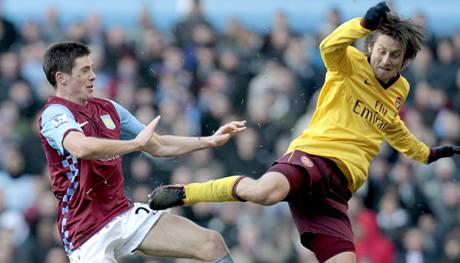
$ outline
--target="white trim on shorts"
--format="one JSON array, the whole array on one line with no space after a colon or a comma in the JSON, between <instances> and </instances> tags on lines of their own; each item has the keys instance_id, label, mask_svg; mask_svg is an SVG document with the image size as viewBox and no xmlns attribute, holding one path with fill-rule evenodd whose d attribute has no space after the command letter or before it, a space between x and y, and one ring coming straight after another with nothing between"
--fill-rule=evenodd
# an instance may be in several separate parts
<instances>
[{"instance_id":1,"label":"white trim on shorts","mask_svg":"<svg viewBox=\"0 0 460 263\"><path fill-rule=\"evenodd\" d=\"M134 251L139 245L156 222L165 211L159 211L151 210L146 203L134 203L134 207L116 217L84 243L69 255L70 262L75 263L79 262L83 263L106 263L117 262L118 258L134 254Z\"/></svg>"}]
</instances>

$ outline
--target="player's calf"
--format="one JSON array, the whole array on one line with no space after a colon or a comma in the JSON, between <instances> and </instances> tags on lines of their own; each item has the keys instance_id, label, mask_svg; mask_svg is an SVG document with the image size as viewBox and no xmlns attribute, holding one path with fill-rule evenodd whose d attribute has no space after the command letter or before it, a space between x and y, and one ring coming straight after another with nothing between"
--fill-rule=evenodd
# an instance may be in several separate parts
<instances>
[{"instance_id":1,"label":"player's calf","mask_svg":"<svg viewBox=\"0 0 460 263\"><path fill-rule=\"evenodd\" d=\"M161 210L176 206L185 205L191 205L202 202L220 202L245 201L235 195L235 188L239 181L245 177L242 176L232 176L200 183L191 183L184 185L171 185L161 186L155 189L149 196L149 207L155 210Z\"/></svg>"}]
</instances>

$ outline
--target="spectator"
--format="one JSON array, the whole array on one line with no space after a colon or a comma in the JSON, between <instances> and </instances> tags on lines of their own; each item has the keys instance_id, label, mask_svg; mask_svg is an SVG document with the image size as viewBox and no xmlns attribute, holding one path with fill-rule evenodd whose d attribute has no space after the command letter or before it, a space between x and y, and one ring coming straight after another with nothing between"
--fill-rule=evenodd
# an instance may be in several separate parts
<instances>
[{"instance_id":1,"label":"spectator","mask_svg":"<svg viewBox=\"0 0 460 263\"><path fill-rule=\"evenodd\" d=\"M0 2L0 55L4 52L8 51L18 40L19 37L17 32L16 27L12 22L3 16L3 9L2 2Z\"/></svg>"},{"instance_id":2,"label":"spectator","mask_svg":"<svg viewBox=\"0 0 460 263\"><path fill-rule=\"evenodd\" d=\"M356 251L357 261L360 262L385 263L394 261L396 254L395 248L391 241L380 232L375 215L372 211L364 210L357 215L355 228L354 230L356 234Z\"/></svg>"},{"instance_id":3,"label":"spectator","mask_svg":"<svg viewBox=\"0 0 460 263\"><path fill-rule=\"evenodd\" d=\"M203 25L204 27L212 28L210 23L205 16L201 0L187 0L187 4L188 4L185 17L181 21L175 25L174 32L177 43L177 45L181 47L185 47L193 42L193 35L196 31L195 32L196 27Z\"/></svg>"},{"instance_id":4,"label":"spectator","mask_svg":"<svg viewBox=\"0 0 460 263\"><path fill-rule=\"evenodd\" d=\"M431 257L427 254L426 247L424 240L423 232L416 228L412 228L407 230L404 234L403 239L403 250L399 258L395 261L398 263L415 263L432 262L436 261L436 258Z\"/></svg>"}]
</instances>

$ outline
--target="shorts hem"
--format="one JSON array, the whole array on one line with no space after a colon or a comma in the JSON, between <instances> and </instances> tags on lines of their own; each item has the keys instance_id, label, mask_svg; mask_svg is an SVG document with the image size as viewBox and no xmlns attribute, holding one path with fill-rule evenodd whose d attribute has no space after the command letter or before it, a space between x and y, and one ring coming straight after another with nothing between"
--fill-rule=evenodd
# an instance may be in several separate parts
<instances>
[{"instance_id":1,"label":"shorts hem","mask_svg":"<svg viewBox=\"0 0 460 263\"><path fill-rule=\"evenodd\" d=\"M134 239L130 239L128 243L126 244L122 250L125 252L118 255L116 256L119 257L123 257L132 255L137 254L135 253L139 251L137 249L139 246L145 239L148 234L158 221L164 213L165 213L169 210L163 210L155 212L157 213L153 216L149 216L149 218L144 222L142 226L137 229L133 235L135 237Z\"/></svg>"}]
</instances>

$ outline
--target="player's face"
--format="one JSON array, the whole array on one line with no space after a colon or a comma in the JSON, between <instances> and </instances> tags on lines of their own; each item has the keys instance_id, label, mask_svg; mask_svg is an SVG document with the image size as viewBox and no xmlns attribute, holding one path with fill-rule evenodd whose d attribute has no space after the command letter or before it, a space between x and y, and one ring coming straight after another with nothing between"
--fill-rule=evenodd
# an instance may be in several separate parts
<instances>
[{"instance_id":1,"label":"player's face","mask_svg":"<svg viewBox=\"0 0 460 263\"><path fill-rule=\"evenodd\" d=\"M93 83L96 78L96 76L93 70L93 64L92 59L88 56L84 56L76 59L73 66L71 74L69 76L69 82L70 94L73 100L79 103L83 104L89 99L93 97L94 89L94 83Z\"/></svg>"},{"instance_id":2,"label":"player's face","mask_svg":"<svg viewBox=\"0 0 460 263\"><path fill-rule=\"evenodd\" d=\"M373 45L368 47L368 49L370 56L370 64L375 74L376 78L386 83L398 74L401 69L403 65L404 52L401 43L389 36L385 35L378 35Z\"/></svg>"}]
</instances>

